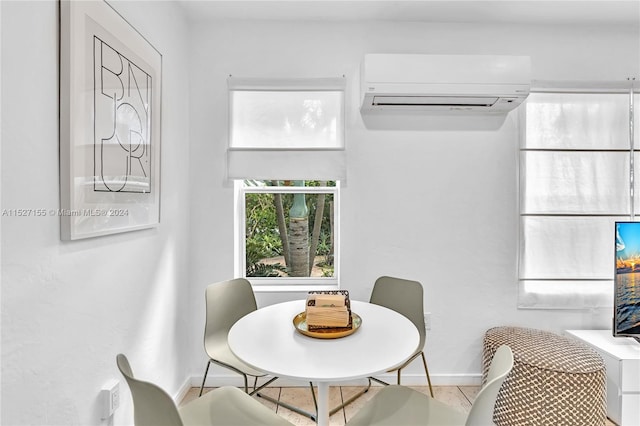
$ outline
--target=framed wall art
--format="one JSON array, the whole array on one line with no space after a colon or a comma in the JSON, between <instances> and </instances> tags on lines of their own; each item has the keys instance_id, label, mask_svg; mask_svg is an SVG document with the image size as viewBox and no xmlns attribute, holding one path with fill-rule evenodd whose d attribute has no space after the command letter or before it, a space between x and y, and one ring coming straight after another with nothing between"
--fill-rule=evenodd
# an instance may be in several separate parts
<instances>
[{"instance_id":1,"label":"framed wall art","mask_svg":"<svg viewBox=\"0 0 640 426\"><path fill-rule=\"evenodd\" d=\"M61 218L61 239L73 240L135 230L157 226L160 221L160 153L162 56L144 37L105 1L66 1L60 3L60 207L56 213Z\"/></svg>"}]
</instances>

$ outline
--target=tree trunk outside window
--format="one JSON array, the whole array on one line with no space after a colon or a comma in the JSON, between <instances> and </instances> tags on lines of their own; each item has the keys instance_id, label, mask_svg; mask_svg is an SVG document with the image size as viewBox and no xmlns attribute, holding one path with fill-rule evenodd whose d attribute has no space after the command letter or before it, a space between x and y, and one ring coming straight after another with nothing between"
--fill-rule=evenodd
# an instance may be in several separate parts
<instances>
[{"instance_id":1,"label":"tree trunk outside window","mask_svg":"<svg viewBox=\"0 0 640 426\"><path fill-rule=\"evenodd\" d=\"M289 247L290 255L289 276L296 277L307 277L310 275L309 258L309 234L308 209L306 205L304 193L294 194L293 204L289 212ZM294 186L304 186L304 181L294 181Z\"/></svg>"}]
</instances>

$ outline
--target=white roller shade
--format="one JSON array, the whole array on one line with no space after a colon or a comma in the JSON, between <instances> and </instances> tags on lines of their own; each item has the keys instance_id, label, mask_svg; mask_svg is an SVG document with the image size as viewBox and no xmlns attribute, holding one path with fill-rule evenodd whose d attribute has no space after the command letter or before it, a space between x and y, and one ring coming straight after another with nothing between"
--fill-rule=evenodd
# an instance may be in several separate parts
<instances>
[{"instance_id":1,"label":"white roller shade","mask_svg":"<svg viewBox=\"0 0 640 426\"><path fill-rule=\"evenodd\" d=\"M237 79L229 78L229 144L227 156L227 179L271 179L346 180L346 161L344 135L344 79L265 80Z\"/></svg>"},{"instance_id":2,"label":"white roller shade","mask_svg":"<svg viewBox=\"0 0 640 426\"><path fill-rule=\"evenodd\" d=\"M295 150L277 150L228 150L227 159L228 168L227 175L230 180L254 179L259 180L333 180L346 181L346 158L344 150L317 150L313 151Z\"/></svg>"}]
</instances>

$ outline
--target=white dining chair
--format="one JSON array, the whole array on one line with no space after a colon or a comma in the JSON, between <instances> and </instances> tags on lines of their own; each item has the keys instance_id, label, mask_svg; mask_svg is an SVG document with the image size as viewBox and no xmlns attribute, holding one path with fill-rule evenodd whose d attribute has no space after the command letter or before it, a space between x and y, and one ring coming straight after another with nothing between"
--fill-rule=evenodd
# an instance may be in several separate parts
<instances>
[{"instance_id":1,"label":"white dining chair","mask_svg":"<svg viewBox=\"0 0 640 426\"><path fill-rule=\"evenodd\" d=\"M401 385L401 376L402 370L420 356L421 357L431 397L434 396L431 382L424 351L424 347L426 342L426 330L424 318L424 310L423 287L421 283L417 281L410 280L387 276L381 276L375 282L369 302L386 307L400 313L412 321L418 330L420 338L420 343L414 354L404 363L394 370L397 374L397 384ZM378 379L377 381L386 384Z\"/></svg>"},{"instance_id":2,"label":"white dining chair","mask_svg":"<svg viewBox=\"0 0 640 426\"><path fill-rule=\"evenodd\" d=\"M387 386L379 392L359 411L345 425L350 426L486 426L493 425L493 414L496 398L503 382L513 367L513 354L509 346L503 345L495 352L487 378L487 381L476 397L468 414L463 413L429 396L407 387L396 385Z\"/></svg>"},{"instance_id":3,"label":"white dining chair","mask_svg":"<svg viewBox=\"0 0 640 426\"><path fill-rule=\"evenodd\" d=\"M199 395L202 395L210 365L213 363L234 371L243 377L245 393L263 398L297 413L315 420L317 409L317 401L310 382L310 387L316 412L310 413L286 402L278 400L258 392L276 380L278 377L269 377L262 385L257 386L257 378L268 377L265 373L249 366L235 356L228 345L228 333L232 326L241 318L257 309L256 299L250 282L243 278L237 278L208 285L205 291L206 315L204 338L204 347L209 359L207 363ZM249 377L254 377L253 390L249 392L248 383Z\"/></svg>"},{"instance_id":4,"label":"white dining chair","mask_svg":"<svg viewBox=\"0 0 640 426\"><path fill-rule=\"evenodd\" d=\"M249 394L248 383L249 376L254 378L253 390L252 394L276 380L278 377L273 377L260 386L256 387L258 377L266 377L266 374L247 365L236 357L230 350L227 340L228 332L235 322L247 314L256 310L257 306L253 290L249 281L243 278L238 278L208 285L205 291L206 315L204 338L204 347L209 359L207 363L199 395L202 395L210 365L213 363L234 371L244 378L244 391Z\"/></svg>"},{"instance_id":5,"label":"white dining chair","mask_svg":"<svg viewBox=\"0 0 640 426\"><path fill-rule=\"evenodd\" d=\"M413 322L419 333L420 343L416 350L403 364L388 372L395 372L397 376L397 384L401 385L401 371L419 357L421 357L430 394L433 398L433 391L424 350L426 339L426 331L424 319L423 294L423 288L421 282L382 275L375 281L370 298L370 302L393 310L403 315ZM376 377L370 377L367 386L333 409L329 412L333 414L356 400L371 389L372 380L384 385L390 384Z\"/></svg>"},{"instance_id":6,"label":"white dining chair","mask_svg":"<svg viewBox=\"0 0 640 426\"><path fill-rule=\"evenodd\" d=\"M276 413L237 388L228 386L215 389L177 409L173 400L165 391L155 384L137 379L134 376L128 360L124 354L118 354L116 358L118 367L125 379L130 389L134 404L134 426L291 426L291 423L287 421Z\"/></svg>"}]
</instances>

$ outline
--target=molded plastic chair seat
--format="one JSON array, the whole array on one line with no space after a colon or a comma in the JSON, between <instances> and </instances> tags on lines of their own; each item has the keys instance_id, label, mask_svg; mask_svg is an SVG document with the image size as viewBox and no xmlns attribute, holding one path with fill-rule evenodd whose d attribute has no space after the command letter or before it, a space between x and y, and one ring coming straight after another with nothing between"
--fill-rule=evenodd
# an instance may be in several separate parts
<instances>
[{"instance_id":1,"label":"molded plastic chair seat","mask_svg":"<svg viewBox=\"0 0 640 426\"><path fill-rule=\"evenodd\" d=\"M292 424L239 389L229 386L215 389L198 398L178 410L184 425L201 425L206 424L211 425L232 426L267 425L290 425Z\"/></svg>"},{"instance_id":2,"label":"molded plastic chair seat","mask_svg":"<svg viewBox=\"0 0 640 426\"><path fill-rule=\"evenodd\" d=\"M373 399L376 403L370 402L347 423L349 426L366 425L380 425L399 426L418 425L459 426L464 425L467 417L465 413L455 411L445 404L435 399L429 397L408 387L396 385L390 385L381 389Z\"/></svg>"},{"instance_id":3,"label":"molded plastic chair seat","mask_svg":"<svg viewBox=\"0 0 640 426\"><path fill-rule=\"evenodd\" d=\"M492 425L493 411L497 395L504 380L513 366L513 354L510 348L503 345L495 353L490 370L487 383L479 392L468 415L460 412L449 406L415 390L401 386L393 385L384 388L369 401L351 420L347 422L347 426L454 426L485 426Z\"/></svg>"},{"instance_id":4,"label":"molded plastic chair seat","mask_svg":"<svg viewBox=\"0 0 640 426\"><path fill-rule=\"evenodd\" d=\"M173 400L164 390L152 383L143 381L135 378L125 355L119 354L116 359L118 367L130 388L134 404L134 422L136 426L203 426L207 425L220 426L282 426L292 424L242 391L233 387L225 387L216 389L178 409Z\"/></svg>"},{"instance_id":5,"label":"molded plastic chair seat","mask_svg":"<svg viewBox=\"0 0 640 426\"><path fill-rule=\"evenodd\" d=\"M227 336L226 335L222 338L216 338L214 337L205 341L205 350L207 354L215 354L215 359L218 364L221 363L232 366L241 371L247 375L257 377L261 377L266 376L264 372L255 369L249 366L237 358L230 349L227 343Z\"/></svg>"}]
</instances>

